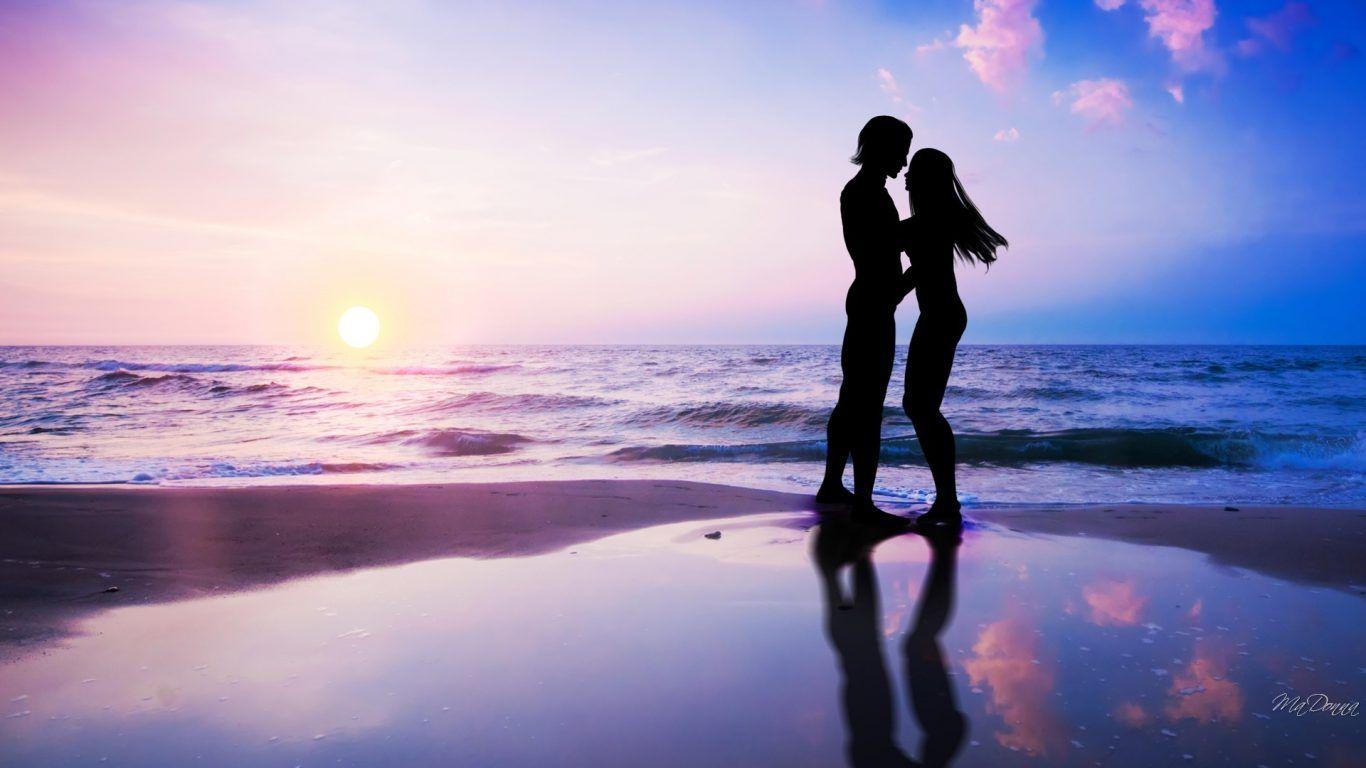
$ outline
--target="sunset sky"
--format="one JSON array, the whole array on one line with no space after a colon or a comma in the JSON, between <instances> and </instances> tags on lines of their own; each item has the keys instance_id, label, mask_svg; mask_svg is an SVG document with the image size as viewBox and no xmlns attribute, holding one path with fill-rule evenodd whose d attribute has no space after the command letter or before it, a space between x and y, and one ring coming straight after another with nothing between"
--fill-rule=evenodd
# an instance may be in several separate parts
<instances>
[{"instance_id":1,"label":"sunset sky","mask_svg":"<svg viewBox=\"0 0 1366 768\"><path fill-rule=\"evenodd\" d=\"M837 201L859 126L879 112L909 120L918 146L947 150L984 214L1013 244L993 269L959 272L970 321L966 342L1366 342L1360 296L1366 281L1366 6L1359 2L1229 2L1222 0L964 0L925 2L348 2L0 2L0 343L298 343L332 338L338 313L356 303L376 309L389 343L544 342L838 342L851 266L840 239ZM910 334L914 301L901 312L901 337ZM905 211L900 180L888 186Z\"/></svg>"}]
</instances>

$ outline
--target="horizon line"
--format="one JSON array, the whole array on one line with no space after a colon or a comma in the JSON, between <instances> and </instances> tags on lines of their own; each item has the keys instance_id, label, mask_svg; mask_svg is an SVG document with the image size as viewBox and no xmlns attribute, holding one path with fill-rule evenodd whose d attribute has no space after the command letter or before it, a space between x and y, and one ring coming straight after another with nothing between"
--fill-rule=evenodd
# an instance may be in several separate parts
<instances>
[{"instance_id":1,"label":"horizon line","mask_svg":"<svg viewBox=\"0 0 1366 768\"><path fill-rule=\"evenodd\" d=\"M753 347L757 346L814 347L840 347L840 342L792 342L756 341L752 342L440 342L386 346L378 349L364 349L336 350L359 354L396 350L462 347ZM1036 347L1045 346L1068 347L1119 347L1132 346L1199 347L1363 347L1366 342L1269 342L1247 341L1121 341L1099 342L1040 341L1036 342L963 342L959 347ZM61 342L57 343L0 343L0 349L43 348L82 348L99 347L122 348L257 348L266 347L331 349L332 345L320 343L300 343L278 342L263 343L243 342L221 343L207 342L185 343L80 343ZM909 339L898 339L897 345L909 344Z\"/></svg>"}]
</instances>

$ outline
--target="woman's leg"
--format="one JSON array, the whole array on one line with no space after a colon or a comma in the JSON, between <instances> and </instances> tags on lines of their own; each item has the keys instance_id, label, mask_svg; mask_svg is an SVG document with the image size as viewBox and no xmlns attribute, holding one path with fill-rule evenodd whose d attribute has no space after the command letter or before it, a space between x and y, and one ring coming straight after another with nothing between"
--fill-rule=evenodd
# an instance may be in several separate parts
<instances>
[{"instance_id":1,"label":"woman's leg","mask_svg":"<svg viewBox=\"0 0 1366 768\"><path fill-rule=\"evenodd\" d=\"M912 336L908 358L904 406L916 432L917 438L933 478L936 491L935 509L954 510L958 508L955 471L956 456L952 429L940 410L951 369L959 335L952 330L939 328L921 319Z\"/></svg>"}]
</instances>

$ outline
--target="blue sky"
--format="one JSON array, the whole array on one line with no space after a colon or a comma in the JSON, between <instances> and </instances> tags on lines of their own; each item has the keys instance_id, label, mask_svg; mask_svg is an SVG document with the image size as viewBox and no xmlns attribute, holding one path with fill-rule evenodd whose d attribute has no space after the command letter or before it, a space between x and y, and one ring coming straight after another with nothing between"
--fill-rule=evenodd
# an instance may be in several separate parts
<instances>
[{"instance_id":1,"label":"blue sky","mask_svg":"<svg viewBox=\"0 0 1366 768\"><path fill-rule=\"evenodd\" d=\"M1366 194L1361 136L1366 10L1360 3L1191 0L669 3L201 2L138 0L125 4L0 2L0 291L0 343L247 343L333 340L335 316L350 303L374 306L392 343L529 342L838 342L850 266L840 241L837 202L858 128L874 113L910 120L917 144L949 151L976 202L1013 244L993 269L959 272L971 319L966 342L1366 342L1357 286L1366 275ZM911 301L900 315L903 338L916 316ZM888 185L904 211L900 181Z\"/></svg>"}]
</instances>

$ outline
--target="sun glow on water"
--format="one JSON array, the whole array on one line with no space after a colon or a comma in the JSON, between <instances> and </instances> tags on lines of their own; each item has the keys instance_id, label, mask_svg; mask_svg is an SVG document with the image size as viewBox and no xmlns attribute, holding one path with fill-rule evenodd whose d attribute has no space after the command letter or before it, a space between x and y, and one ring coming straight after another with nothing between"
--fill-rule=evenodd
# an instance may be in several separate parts
<instances>
[{"instance_id":1,"label":"sun glow on water","mask_svg":"<svg viewBox=\"0 0 1366 768\"><path fill-rule=\"evenodd\" d=\"M380 327L379 319L375 312L365 306L355 306L346 310L340 317L338 323L338 332L343 341L348 345L354 348L364 348L369 346L378 338Z\"/></svg>"}]
</instances>

